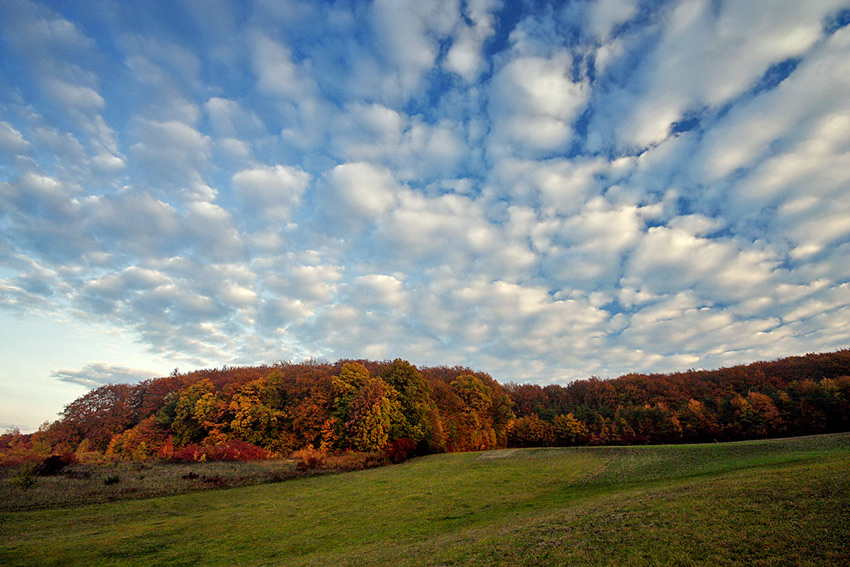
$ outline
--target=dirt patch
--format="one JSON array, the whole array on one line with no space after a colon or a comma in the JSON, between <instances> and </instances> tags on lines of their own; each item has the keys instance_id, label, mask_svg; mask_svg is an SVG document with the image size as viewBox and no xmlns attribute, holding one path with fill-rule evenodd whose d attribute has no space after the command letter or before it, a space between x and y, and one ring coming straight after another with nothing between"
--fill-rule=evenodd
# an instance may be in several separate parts
<instances>
[{"instance_id":1,"label":"dirt patch","mask_svg":"<svg viewBox=\"0 0 850 567\"><path fill-rule=\"evenodd\" d=\"M476 456L474 460L479 461L488 461L493 460L515 458L520 449L504 449L500 450L493 450L484 452Z\"/></svg>"}]
</instances>

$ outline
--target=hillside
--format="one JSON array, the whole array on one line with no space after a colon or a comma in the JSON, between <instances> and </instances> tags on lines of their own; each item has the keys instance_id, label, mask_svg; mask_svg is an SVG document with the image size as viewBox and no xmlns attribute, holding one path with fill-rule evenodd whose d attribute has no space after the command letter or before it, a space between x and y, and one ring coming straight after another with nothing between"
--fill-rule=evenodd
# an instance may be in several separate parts
<instances>
[{"instance_id":1,"label":"hillside","mask_svg":"<svg viewBox=\"0 0 850 567\"><path fill-rule=\"evenodd\" d=\"M244 488L32 512L1 513L0 564L7 565L310 565L706 565L727 566L749 564L808 566L842 565L850 555L850 476L850 434L730 443L652 447L606 447L523 449L431 455L399 465L335 476L326 476Z\"/></svg>"}]
</instances>

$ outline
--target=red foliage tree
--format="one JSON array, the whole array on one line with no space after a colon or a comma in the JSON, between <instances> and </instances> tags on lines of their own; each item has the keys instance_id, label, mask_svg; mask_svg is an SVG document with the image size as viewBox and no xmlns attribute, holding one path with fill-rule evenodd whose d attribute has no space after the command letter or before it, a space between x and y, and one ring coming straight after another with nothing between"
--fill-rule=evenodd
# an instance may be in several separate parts
<instances>
[{"instance_id":1,"label":"red foliage tree","mask_svg":"<svg viewBox=\"0 0 850 567\"><path fill-rule=\"evenodd\" d=\"M67 405L62 413L62 417L57 426L56 436L60 443L66 443L73 448L84 439L88 439L92 448L102 451L106 450L113 436L135 425L139 421L138 410L134 405L133 387L124 384L102 386L88 393Z\"/></svg>"}]
</instances>

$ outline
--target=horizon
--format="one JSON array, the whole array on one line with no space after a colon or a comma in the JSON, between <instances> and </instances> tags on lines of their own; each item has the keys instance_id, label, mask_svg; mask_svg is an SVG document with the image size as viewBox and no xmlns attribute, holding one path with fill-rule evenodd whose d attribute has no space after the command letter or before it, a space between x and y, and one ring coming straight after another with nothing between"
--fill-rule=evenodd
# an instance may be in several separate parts
<instances>
[{"instance_id":1,"label":"horizon","mask_svg":"<svg viewBox=\"0 0 850 567\"><path fill-rule=\"evenodd\" d=\"M849 348L850 334L850 4L846 0L727 2L708 0L576 0L552 3L481 0L339 2L125 2L19 1L0 3L0 349L0 427L33 431L91 388L224 366L254 366L287 360L404 359L418 366L466 366L504 383L566 384L578 379L713 369Z\"/></svg>"}]
</instances>

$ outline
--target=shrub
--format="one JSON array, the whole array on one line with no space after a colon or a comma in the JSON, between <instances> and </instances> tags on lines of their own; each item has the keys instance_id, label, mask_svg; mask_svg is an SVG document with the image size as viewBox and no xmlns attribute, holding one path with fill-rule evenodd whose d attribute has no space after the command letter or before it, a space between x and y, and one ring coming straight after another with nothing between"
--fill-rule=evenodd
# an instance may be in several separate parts
<instances>
[{"instance_id":1,"label":"shrub","mask_svg":"<svg viewBox=\"0 0 850 567\"><path fill-rule=\"evenodd\" d=\"M77 459L74 453L67 452L60 455L51 455L45 458L42 462L35 466L34 473L40 476L50 476L58 474L60 472L68 465L76 463Z\"/></svg>"},{"instance_id":2,"label":"shrub","mask_svg":"<svg viewBox=\"0 0 850 567\"><path fill-rule=\"evenodd\" d=\"M269 459L273 456L268 450L240 440L232 439L220 444L206 447L194 444L184 447L174 452L171 457L171 461L190 462L219 461L241 461Z\"/></svg>"},{"instance_id":3,"label":"shrub","mask_svg":"<svg viewBox=\"0 0 850 567\"><path fill-rule=\"evenodd\" d=\"M381 466L387 463L387 455L383 452L366 452L349 450L337 453L328 453L309 447L292 453L290 457L297 460L296 470L302 472L320 469L348 472Z\"/></svg>"},{"instance_id":4,"label":"shrub","mask_svg":"<svg viewBox=\"0 0 850 567\"><path fill-rule=\"evenodd\" d=\"M384 451L388 459L394 463L400 463L405 461L412 457L416 453L417 445L412 438L403 437L387 444Z\"/></svg>"},{"instance_id":5,"label":"shrub","mask_svg":"<svg viewBox=\"0 0 850 567\"><path fill-rule=\"evenodd\" d=\"M172 437L168 436L162 444L157 450L155 456L161 459L173 459L175 453L175 449Z\"/></svg>"},{"instance_id":6,"label":"shrub","mask_svg":"<svg viewBox=\"0 0 850 567\"><path fill-rule=\"evenodd\" d=\"M262 460L271 458L271 453L267 450L247 442L236 439L233 439L207 449L207 459L217 461L235 461Z\"/></svg>"},{"instance_id":7,"label":"shrub","mask_svg":"<svg viewBox=\"0 0 850 567\"><path fill-rule=\"evenodd\" d=\"M192 445L188 445L174 452L171 457L171 461L184 462L197 462L206 460L206 456L204 448L199 445L193 444Z\"/></svg>"},{"instance_id":8,"label":"shrub","mask_svg":"<svg viewBox=\"0 0 850 567\"><path fill-rule=\"evenodd\" d=\"M36 464L44 458L40 455L30 454L0 454L0 467L7 467L11 468L27 464L31 465Z\"/></svg>"},{"instance_id":9,"label":"shrub","mask_svg":"<svg viewBox=\"0 0 850 567\"><path fill-rule=\"evenodd\" d=\"M292 453L291 458L297 459L296 469L300 471L312 470L324 468L326 455L322 451L309 447Z\"/></svg>"},{"instance_id":10,"label":"shrub","mask_svg":"<svg viewBox=\"0 0 850 567\"><path fill-rule=\"evenodd\" d=\"M377 467L386 464L386 457L384 453L380 452L368 452L346 451L346 452L328 457L326 464L326 468L347 472Z\"/></svg>"},{"instance_id":11,"label":"shrub","mask_svg":"<svg viewBox=\"0 0 850 567\"><path fill-rule=\"evenodd\" d=\"M33 434L21 434L18 429L11 429L0 436L0 466L7 467L12 467L27 464L37 463L42 460L45 456L47 449L44 444L36 441Z\"/></svg>"},{"instance_id":12,"label":"shrub","mask_svg":"<svg viewBox=\"0 0 850 567\"><path fill-rule=\"evenodd\" d=\"M11 482L20 488L25 491L33 487L37 482L35 475L35 468L31 465L25 465L20 468L15 476L11 480Z\"/></svg>"}]
</instances>

